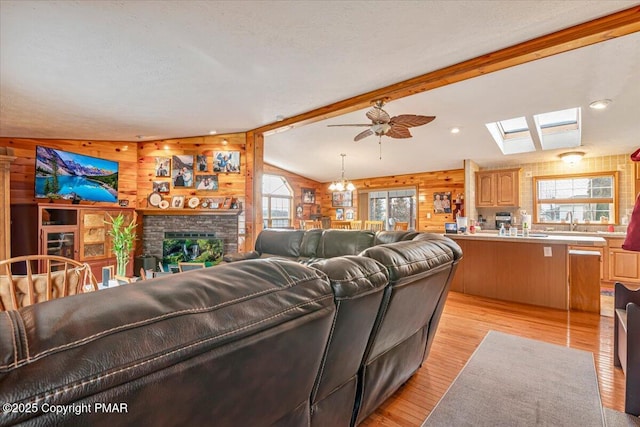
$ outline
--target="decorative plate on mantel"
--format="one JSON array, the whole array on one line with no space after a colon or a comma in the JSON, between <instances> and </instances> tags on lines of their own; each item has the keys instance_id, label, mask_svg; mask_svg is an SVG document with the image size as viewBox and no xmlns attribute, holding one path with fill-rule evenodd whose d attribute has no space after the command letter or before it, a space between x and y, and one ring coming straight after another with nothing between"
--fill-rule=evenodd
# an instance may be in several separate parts
<instances>
[{"instance_id":1,"label":"decorative plate on mantel","mask_svg":"<svg viewBox=\"0 0 640 427\"><path fill-rule=\"evenodd\" d=\"M188 200L188 206L193 209L195 209L200 203L200 199L197 197L193 197Z\"/></svg>"},{"instance_id":2,"label":"decorative plate on mantel","mask_svg":"<svg viewBox=\"0 0 640 427\"><path fill-rule=\"evenodd\" d=\"M152 192L148 197L148 202L149 206L154 207L159 207L161 202L163 201L163 198L161 194L157 192Z\"/></svg>"},{"instance_id":3,"label":"decorative plate on mantel","mask_svg":"<svg viewBox=\"0 0 640 427\"><path fill-rule=\"evenodd\" d=\"M169 202L166 200L162 200L159 205L160 208L163 209L167 209L169 206Z\"/></svg>"}]
</instances>

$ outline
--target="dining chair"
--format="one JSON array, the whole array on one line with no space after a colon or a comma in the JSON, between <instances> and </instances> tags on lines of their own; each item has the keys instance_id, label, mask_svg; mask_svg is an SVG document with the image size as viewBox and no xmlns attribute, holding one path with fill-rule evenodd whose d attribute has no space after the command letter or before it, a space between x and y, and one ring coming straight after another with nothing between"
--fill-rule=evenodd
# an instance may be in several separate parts
<instances>
[{"instance_id":1,"label":"dining chair","mask_svg":"<svg viewBox=\"0 0 640 427\"><path fill-rule=\"evenodd\" d=\"M304 221L303 229L306 230L322 228L322 221Z\"/></svg>"},{"instance_id":2,"label":"dining chair","mask_svg":"<svg viewBox=\"0 0 640 427\"><path fill-rule=\"evenodd\" d=\"M366 220L364 224L364 229L374 231L383 231L384 229L384 222L380 221Z\"/></svg>"},{"instance_id":3,"label":"dining chair","mask_svg":"<svg viewBox=\"0 0 640 427\"><path fill-rule=\"evenodd\" d=\"M362 221L350 221L350 229L357 230L362 230Z\"/></svg>"},{"instance_id":4,"label":"dining chair","mask_svg":"<svg viewBox=\"0 0 640 427\"><path fill-rule=\"evenodd\" d=\"M394 230L399 231L404 231L408 230L408 222L396 222L395 221Z\"/></svg>"},{"instance_id":5,"label":"dining chair","mask_svg":"<svg viewBox=\"0 0 640 427\"><path fill-rule=\"evenodd\" d=\"M351 221L336 220L332 220L331 223L331 228L334 229L351 229Z\"/></svg>"},{"instance_id":6,"label":"dining chair","mask_svg":"<svg viewBox=\"0 0 640 427\"><path fill-rule=\"evenodd\" d=\"M97 281L88 264L64 257L51 255L27 255L0 261L0 311L9 310L14 310L37 303L76 294L98 290Z\"/></svg>"}]
</instances>

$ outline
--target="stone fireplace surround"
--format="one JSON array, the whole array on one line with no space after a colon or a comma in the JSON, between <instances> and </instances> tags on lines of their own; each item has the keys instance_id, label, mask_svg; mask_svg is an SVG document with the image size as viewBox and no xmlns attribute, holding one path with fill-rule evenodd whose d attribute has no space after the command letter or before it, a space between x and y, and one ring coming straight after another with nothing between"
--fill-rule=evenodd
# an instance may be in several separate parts
<instances>
[{"instance_id":1,"label":"stone fireplace surround","mask_svg":"<svg viewBox=\"0 0 640 427\"><path fill-rule=\"evenodd\" d=\"M238 215L213 215L208 213L205 215L177 215L173 214L163 215L144 215L143 220L142 246L143 254L155 256L158 260L162 260L162 244L166 232L175 232L214 233L216 238L222 239L224 243L224 254L238 252Z\"/></svg>"}]
</instances>

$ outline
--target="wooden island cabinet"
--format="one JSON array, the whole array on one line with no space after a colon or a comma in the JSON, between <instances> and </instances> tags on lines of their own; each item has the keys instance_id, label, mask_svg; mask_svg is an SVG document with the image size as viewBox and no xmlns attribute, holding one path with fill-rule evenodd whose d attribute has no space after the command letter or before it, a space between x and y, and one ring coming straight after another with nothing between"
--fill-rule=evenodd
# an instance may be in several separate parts
<instances>
[{"instance_id":1,"label":"wooden island cabinet","mask_svg":"<svg viewBox=\"0 0 640 427\"><path fill-rule=\"evenodd\" d=\"M18 204L11 206L12 225L12 234L20 237L12 240L12 256L30 255L35 254L56 255L77 260L89 264L95 277L100 281L102 276L102 267L116 264L115 254L111 250L112 245L108 232L110 226L106 223L108 215L115 216L121 213L125 215L127 223L133 218L134 210L130 208L60 204ZM127 276L133 276L133 262L127 265Z\"/></svg>"},{"instance_id":2,"label":"wooden island cabinet","mask_svg":"<svg viewBox=\"0 0 640 427\"><path fill-rule=\"evenodd\" d=\"M457 269L450 290L473 295L503 300L566 310L570 309L569 292L569 265L568 251L571 246L579 246L596 250L605 246L605 239L599 237L569 236L523 237L501 237L494 234L477 234L473 235L448 235L460 245L463 251L463 257Z\"/></svg>"}]
</instances>

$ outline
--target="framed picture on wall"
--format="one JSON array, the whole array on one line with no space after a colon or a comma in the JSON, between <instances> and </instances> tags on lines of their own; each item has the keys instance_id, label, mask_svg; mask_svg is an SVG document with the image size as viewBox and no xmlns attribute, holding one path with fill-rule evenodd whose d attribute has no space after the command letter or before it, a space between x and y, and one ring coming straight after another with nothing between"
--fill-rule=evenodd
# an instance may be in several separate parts
<instances>
[{"instance_id":1,"label":"framed picture on wall","mask_svg":"<svg viewBox=\"0 0 640 427\"><path fill-rule=\"evenodd\" d=\"M332 193L332 207L352 207L352 191L337 191Z\"/></svg>"},{"instance_id":2,"label":"framed picture on wall","mask_svg":"<svg viewBox=\"0 0 640 427\"><path fill-rule=\"evenodd\" d=\"M172 158L172 178L174 187L193 187L194 185L193 175L194 157L193 155L174 155Z\"/></svg>"},{"instance_id":3,"label":"framed picture on wall","mask_svg":"<svg viewBox=\"0 0 640 427\"><path fill-rule=\"evenodd\" d=\"M213 158L213 172L240 173L240 151L214 151Z\"/></svg>"},{"instance_id":4,"label":"framed picture on wall","mask_svg":"<svg viewBox=\"0 0 640 427\"><path fill-rule=\"evenodd\" d=\"M199 172L208 172L208 167L207 156L203 154L204 155L198 155L196 156L197 170Z\"/></svg>"},{"instance_id":5,"label":"framed picture on wall","mask_svg":"<svg viewBox=\"0 0 640 427\"><path fill-rule=\"evenodd\" d=\"M434 192L434 199L433 203L434 209L434 213L451 213L451 192Z\"/></svg>"},{"instance_id":6,"label":"framed picture on wall","mask_svg":"<svg viewBox=\"0 0 640 427\"><path fill-rule=\"evenodd\" d=\"M196 175L196 190L200 190L217 191L219 188L218 175Z\"/></svg>"},{"instance_id":7,"label":"framed picture on wall","mask_svg":"<svg viewBox=\"0 0 640 427\"><path fill-rule=\"evenodd\" d=\"M345 215L345 219L348 220L354 220L354 210L352 209L346 209Z\"/></svg>"},{"instance_id":8,"label":"framed picture on wall","mask_svg":"<svg viewBox=\"0 0 640 427\"><path fill-rule=\"evenodd\" d=\"M155 173L156 177L170 177L170 158L166 157L155 157Z\"/></svg>"},{"instance_id":9,"label":"framed picture on wall","mask_svg":"<svg viewBox=\"0 0 640 427\"><path fill-rule=\"evenodd\" d=\"M302 196L302 203L305 204L315 204L316 197L315 194L315 189L307 188L301 188Z\"/></svg>"},{"instance_id":10,"label":"framed picture on wall","mask_svg":"<svg viewBox=\"0 0 640 427\"><path fill-rule=\"evenodd\" d=\"M340 208L336 209L336 220L344 220L344 209Z\"/></svg>"},{"instance_id":11,"label":"framed picture on wall","mask_svg":"<svg viewBox=\"0 0 640 427\"><path fill-rule=\"evenodd\" d=\"M154 192L163 193L169 193L170 189L169 188L170 186L168 181L153 181L152 186L153 186L153 190Z\"/></svg>"}]
</instances>

